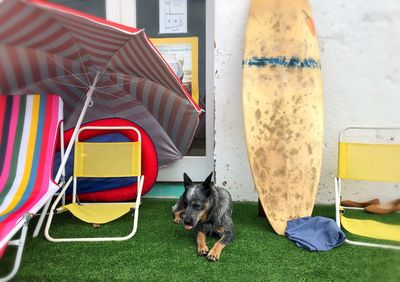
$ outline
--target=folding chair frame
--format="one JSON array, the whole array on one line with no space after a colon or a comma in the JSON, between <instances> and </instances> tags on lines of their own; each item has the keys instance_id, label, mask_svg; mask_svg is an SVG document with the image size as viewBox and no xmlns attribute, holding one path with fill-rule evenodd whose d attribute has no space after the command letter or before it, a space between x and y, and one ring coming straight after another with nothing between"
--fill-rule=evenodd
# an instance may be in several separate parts
<instances>
[{"instance_id":1,"label":"folding chair frame","mask_svg":"<svg viewBox=\"0 0 400 282\"><path fill-rule=\"evenodd\" d=\"M135 204L134 216L133 223L133 227L131 232L125 236L107 237L98 237L76 238L55 238L50 235L49 232L52 220L58 204L63 196L65 196L65 193L71 182L74 182L73 189L72 202L75 203L77 199L77 192L76 177L71 176L59 194L51 207L49 215L47 221L45 229L45 236L49 241L54 242L87 242L110 241L119 241L128 240L132 238L135 234L137 230L139 211L141 200L141 195L145 176L141 175L137 177L137 190L138 188ZM87 126L81 128L76 136L76 141L79 141L79 133L85 130L131 130L135 131L138 137L138 142L141 142L141 136L140 132L137 128L128 126ZM112 204L119 204L117 203L109 203ZM88 202L87 205L91 205Z\"/></svg>"},{"instance_id":2,"label":"folding chair frame","mask_svg":"<svg viewBox=\"0 0 400 282\"><path fill-rule=\"evenodd\" d=\"M11 280L17 273L20 266L21 261L26 239L28 228L28 224L32 216L31 214L27 213L24 217L19 224L20 225L22 226L21 234L19 239L14 239L16 240L9 241L8 246L16 246L17 248L17 252L13 267L10 273L4 277L0 277L0 282L3 282ZM19 227L18 230L20 229Z\"/></svg>"},{"instance_id":3,"label":"folding chair frame","mask_svg":"<svg viewBox=\"0 0 400 282\"><path fill-rule=\"evenodd\" d=\"M43 208L35 229L32 236L35 238L37 237L43 224L46 214L47 216L48 209L51 203L52 199L53 198L50 198ZM63 122L61 122L60 127L60 152L61 162L64 162L63 161L66 156L65 157L64 142L64 126ZM60 182L59 181L59 185L61 188L64 187L65 183L65 166L62 167ZM63 197L63 204L65 204L65 194Z\"/></svg>"},{"instance_id":4,"label":"folding chair frame","mask_svg":"<svg viewBox=\"0 0 400 282\"><path fill-rule=\"evenodd\" d=\"M340 217L344 210L345 209L359 210L363 208L348 207L344 207L340 205L341 200L342 180L338 177L334 177L335 191L335 204L336 218L336 222L339 228L341 228L341 221ZM345 239L345 242L352 245L359 246L374 247L378 248L389 249L400 250L400 246L393 245L379 244L364 242L360 241L356 241ZM340 132L338 141L341 142L343 141L343 136L346 131L351 130L400 130L400 128L378 127L347 127Z\"/></svg>"}]
</instances>

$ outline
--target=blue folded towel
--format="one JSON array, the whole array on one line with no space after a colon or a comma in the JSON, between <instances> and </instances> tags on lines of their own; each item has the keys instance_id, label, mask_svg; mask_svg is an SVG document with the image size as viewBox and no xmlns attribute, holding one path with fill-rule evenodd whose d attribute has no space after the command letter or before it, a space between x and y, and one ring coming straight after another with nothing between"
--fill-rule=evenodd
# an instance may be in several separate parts
<instances>
[{"instance_id":1,"label":"blue folded towel","mask_svg":"<svg viewBox=\"0 0 400 282\"><path fill-rule=\"evenodd\" d=\"M295 242L298 247L304 248L310 251L325 251L333 249L343 243L345 239L345 235L338 227L334 220L319 216L314 217L304 217L288 221L287 228L285 234L289 239Z\"/></svg>"}]
</instances>

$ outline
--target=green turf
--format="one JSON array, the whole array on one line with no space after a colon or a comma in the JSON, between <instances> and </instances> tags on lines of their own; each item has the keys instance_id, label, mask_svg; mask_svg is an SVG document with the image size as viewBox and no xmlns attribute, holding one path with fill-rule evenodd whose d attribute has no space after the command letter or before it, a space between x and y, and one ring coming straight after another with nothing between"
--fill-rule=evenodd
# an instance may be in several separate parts
<instances>
[{"instance_id":1,"label":"green turf","mask_svg":"<svg viewBox=\"0 0 400 282\"><path fill-rule=\"evenodd\" d=\"M165 200L144 199L140 214L139 228L137 234L133 239L123 242L77 243L51 243L45 240L43 236L28 241L24 253L21 267L16 277L16 281L169 281L318 281L400 281L400 252L378 249L351 246L346 244L328 252L312 253L299 248L286 238L275 234L265 219L257 216L257 203L234 203L234 217L237 239L223 251L219 262L212 263L197 255L193 234L172 223L171 208L173 201ZM52 233L69 235L75 232L82 234L104 232L110 234L127 230L129 216L124 217L121 221L103 226L98 230L71 218L67 213L57 216L56 221L60 227ZM316 206L314 215L333 217L335 209L331 206ZM10 267L11 259L16 252L7 250L1 265L0 273L4 273L6 268ZM209 247L217 239L208 239ZM396 214L391 220L399 220ZM33 230L35 221L30 225Z\"/></svg>"}]
</instances>

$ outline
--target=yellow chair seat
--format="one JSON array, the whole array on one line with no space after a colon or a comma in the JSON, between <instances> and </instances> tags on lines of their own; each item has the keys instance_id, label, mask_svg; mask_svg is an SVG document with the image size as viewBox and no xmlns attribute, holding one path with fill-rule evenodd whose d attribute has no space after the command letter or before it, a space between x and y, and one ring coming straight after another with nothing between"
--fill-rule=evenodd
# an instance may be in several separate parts
<instances>
[{"instance_id":1,"label":"yellow chair seat","mask_svg":"<svg viewBox=\"0 0 400 282\"><path fill-rule=\"evenodd\" d=\"M76 217L88 223L100 224L104 224L112 221L124 215L129 212L131 208L135 208L135 203L120 203L94 204L80 205L76 203L71 203L60 208L59 210L60 212L68 210Z\"/></svg>"},{"instance_id":2,"label":"yellow chair seat","mask_svg":"<svg viewBox=\"0 0 400 282\"><path fill-rule=\"evenodd\" d=\"M377 239L389 240L394 241L400 242L400 225L395 225L387 224L379 222L372 220L365 220L348 218L341 214L341 223L345 229L351 233L362 236Z\"/></svg>"}]
</instances>

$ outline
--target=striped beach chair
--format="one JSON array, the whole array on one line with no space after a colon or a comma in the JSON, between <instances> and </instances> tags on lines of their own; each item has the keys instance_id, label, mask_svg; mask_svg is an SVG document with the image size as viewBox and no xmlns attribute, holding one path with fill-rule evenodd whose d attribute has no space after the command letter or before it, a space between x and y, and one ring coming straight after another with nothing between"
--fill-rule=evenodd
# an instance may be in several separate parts
<instances>
[{"instance_id":1,"label":"striped beach chair","mask_svg":"<svg viewBox=\"0 0 400 282\"><path fill-rule=\"evenodd\" d=\"M2 96L0 98L0 259L8 245L18 247L16 258L13 268L7 276L0 279L5 280L11 279L16 273L19 267L26 237L28 222L44 205L60 187L52 179L53 160L58 129L62 119L63 104L61 98L55 95ZM11 240L22 228L20 239Z\"/></svg>"}]
</instances>

